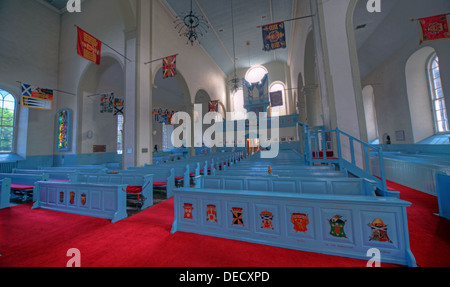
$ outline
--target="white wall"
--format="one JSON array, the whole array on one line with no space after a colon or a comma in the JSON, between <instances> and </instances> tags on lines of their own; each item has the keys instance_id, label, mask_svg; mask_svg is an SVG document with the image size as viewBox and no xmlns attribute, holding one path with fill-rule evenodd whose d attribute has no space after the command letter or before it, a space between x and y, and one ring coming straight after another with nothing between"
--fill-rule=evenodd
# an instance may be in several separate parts
<instances>
[{"instance_id":1,"label":"white wall","mask_svg":"<svg viewBox=\"0 0 450 287\"><path fill-rule=\"evenodd\" d=\"M21 90L18 81L48 89L57 89L58 67L59 39L60 30L58 14L34 0L1 0L0 5L0 61L0 88L7 90L13 94L19 101ZM17 119L20 124L20 136L17 136L18 146L18 153L24 156L53 155L56 147L55 128L57 105L63 94L55 92L55 107L53 111L45 111L22 108Z\"/></svg>"},{"instance_id":2,"label":"white wall","mask_svg":"<svg viewBox=\"0 0 450 287\"><path fill-rule=\"evenodd\" d=\"M361 81L363 85L374 85L375 105L377 116L378 131L381 139L382 135L389 134L393 144L413 144L433 135L433 122L430 103L428 85L425 79L426 75L426 60L434 48L440 60L441 78L443 83L444 95L446 99L447 111L450 106L450 44L448 40L440 40L419 44L420 36L420 25L416 22L411 22L410 19L414 19L431 16L450 11L449 1L443 0L432 0L428 1L412 0L399 0L398 3L384 19L383 23L379 25L372 36L368 38L358 51L358 57L362 73ZM405 141L396 141L395 131L405 131Z\"/></svg>"}]
</instances>

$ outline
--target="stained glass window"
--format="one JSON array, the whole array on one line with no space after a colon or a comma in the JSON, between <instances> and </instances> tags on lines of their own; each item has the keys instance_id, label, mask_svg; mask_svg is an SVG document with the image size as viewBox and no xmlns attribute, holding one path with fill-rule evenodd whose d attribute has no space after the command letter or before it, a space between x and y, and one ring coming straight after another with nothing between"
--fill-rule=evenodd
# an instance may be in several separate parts
<instances>
[{"instance_id":1,"label":"stained glass window","mask_svg":"<svg viewBox=\"0 0 450 287\"><path fill-rule=\"evenodd\" d=\"M58 122L57 143L57 150L60 151L69 151L70 149L70 111L65 109L64 109L58 112Z\"/></svg>"}]
</instances>

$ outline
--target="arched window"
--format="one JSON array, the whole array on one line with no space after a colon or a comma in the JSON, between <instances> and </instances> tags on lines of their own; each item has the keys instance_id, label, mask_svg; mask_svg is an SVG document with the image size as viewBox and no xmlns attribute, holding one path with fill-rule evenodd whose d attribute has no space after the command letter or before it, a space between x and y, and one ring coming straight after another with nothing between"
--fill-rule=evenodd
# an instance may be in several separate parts
<instances>
[{"instance_id":1,"label":"arched window","mask_svg":"<svg viewBox=\"0 0 450 287\"><path fill-rule=\"evenodd\" d=\"M435 133L445 133L450 132L449 124L447 114L446 107L441 81L439 66L439 60L437 55L433 55L430 60L428 68L429 74L429 80L431 93L431 97L433 112L435 123Z\"/></svg>"},{"instance_id":2,"label":"arched window","mask_svg":"<svg viewBox=\"0 0 450 287\"><path fill-rule=\"evenodd\" d=\"M0 153L10 153L14 152L15 121L16 105L16 101L14 97L8 92L0 89Z\"/></svg>"},{"instance_id":3,"label":"arched window","mask_svg":"<svg viewBox=\"0 0 450 287\"><path fill-rule=\"evenodd\" d=\"M247 72L245 78L246 81L250 83L256 83L261 81L268 72L266 68L262 66L257 66L250 68Z\"/></svg>"},{"instance_id":4,"label":"arched window","mask_svg":"<svg viewBox=\"0 0 450 287\"><path fill-rule=\"evenodd\" d=\"M284 116L287 114L286 109L286 92L285 94L286 88L283 82L274 82L270 87L269 92L272 93L280 91L282 92L283 105L282 106L272 107L272 111L271 116L275 117L280 116Z\"/></svg>"}]
</instances>

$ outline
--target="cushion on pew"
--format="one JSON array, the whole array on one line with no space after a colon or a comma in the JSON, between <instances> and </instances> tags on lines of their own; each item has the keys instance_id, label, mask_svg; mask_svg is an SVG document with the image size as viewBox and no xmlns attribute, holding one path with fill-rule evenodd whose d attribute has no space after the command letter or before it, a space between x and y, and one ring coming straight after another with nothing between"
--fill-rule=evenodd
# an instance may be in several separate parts
<instances>
[{"instance_id":1,"label":"cushion on pew","mask_svg":"<svg viewBox=\"0 0 450 287\"><path fill-rule=\"evenodd\" d=\"M175 177L175 180L183 180L185 178L183 177Z\"/></svg>"},{"instance_id":2,"label":"cushion on pew","mask_svg":"<svg viewBox=\"0 0 450 287\"><path fill-rule=\"evenodd\" d=\"M134 194L138 194L142 192L142 186L127 186L126 193Z\"/></svg>"},{"instance_id":3,"label":"cushion on pew","mask_svg":"<svg viewBox=\"0 0 450 287\"><path fill-rule=\"evenodd\" d=\"M191 172L190 175L191 176L195 176L195 173Z\"/></svg>"},{"instance_id":4,"label":"cushion on pew","mask_svg":"<svg viewBox=\"0 0 450 287\"><path fill-rule=\"evenodd\" d=\"M159 187L163 187L167 186L167 183L165 182L153 182L153 186Z\"/></svg>"},{"instance_id":5,"label":"cushion on pew","mask_svg":"<svg viewBox=\"0 0 450 287\"><path fill-rule=\"evenodd\" d=\"M22 190L29 190L34 188L34 186L33 185L29 185L15 184L11 184L11 189Z\"/></svg>"}]
</instances>

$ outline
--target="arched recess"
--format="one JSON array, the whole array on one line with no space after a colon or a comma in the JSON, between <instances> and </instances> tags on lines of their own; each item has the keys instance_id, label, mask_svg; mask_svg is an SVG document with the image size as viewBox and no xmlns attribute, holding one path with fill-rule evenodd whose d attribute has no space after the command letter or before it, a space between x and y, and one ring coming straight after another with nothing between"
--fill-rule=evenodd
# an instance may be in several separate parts
<instances>
[{"instance_id":1,"label":"arched recess","mask_svg":"<svg viewBox=\"0 0 450 287\"><path fill-rule=\"evenodd\" d=\"M191 99L188 86L181 72L177 70L175 77L163 78L163 73L162 66L161 64L155 69L152 88L152 104L153 110L166 110L170 112L186 112L190 114L192 120L192 112L193 114ZM164 141L168 142L168 137L164 138L164 134L167 134L172 128L166 126L158 121L153 116L152 120L153 142L153 147L157 146L159 151L163 149Z\"/></svg>"},{"instance_id":2,"label":"arched recess","mask_svg":"<svg viewBox=\"0 0 450 287\"><path fill-rule=\"evenodd\" d=\"M412 126L414 143L416 143L434 135L434 122L431 105L427 71L427 64L430 58L436 51L431 47L424 47L412 54L406 63L405 69L407 89L407 93Z\"/></svg>"},{"instance_id":3,"label":"arched recess","mask_svg":"<svg viewBox=\"0 0 450 287\"><path fill-rule=\"evenodd\" d=\"M304 94L306 106L306 118L305 122L311 126L321 126L324 124L323 119L323 113L321 97L318 82L317 76L316 55L315 43L314 39L314 35L312 31L310 31L307 37L305 46L304 77Z\"/></svg>"},{"instance_id":4,"label":"arched recess","mask_svg":"<svg viewBox=\"0 0 450 287\"><path fill-rule=\"evenodd\" d=\"M117 141L118 137L117 118L113 112L101 112L101 95L112 93L115 97L124 99L125 76L121 60L112 54L106 53L102 55L101 64L98 66L90 62L82 74L78 87L78 100L76 122L76 150L77 154L86 154L93 153L93 146L101 146L106 145L106 153L117 153Z\"/></svg>"}]
</instances>

